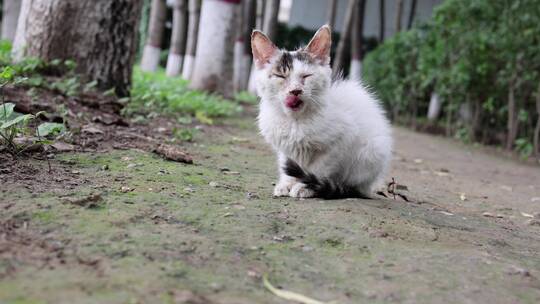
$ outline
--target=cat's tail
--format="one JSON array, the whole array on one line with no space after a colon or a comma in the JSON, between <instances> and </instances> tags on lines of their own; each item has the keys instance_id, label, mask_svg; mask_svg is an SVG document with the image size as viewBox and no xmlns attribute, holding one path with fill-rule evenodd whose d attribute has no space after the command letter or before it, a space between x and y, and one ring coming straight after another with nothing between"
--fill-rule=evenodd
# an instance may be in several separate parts
<instances>
[{"instance_id":1,"label":"cat's tail","mask_svg":"<svg viewBox=\"0 0 540 304\"><path fill-rule=\"evenodd\" d=\"M319 197L325 199L357 198L369 199L370 197L362 193L355 187L348 185L340 184L336 183L329 179L325 178L319 178L312 173L304 171L296 162L288 158L283 169L287 175L297 178L300 182L304 183L309 189L315 192L315 197Z\"/></svg>"}]
</instances>

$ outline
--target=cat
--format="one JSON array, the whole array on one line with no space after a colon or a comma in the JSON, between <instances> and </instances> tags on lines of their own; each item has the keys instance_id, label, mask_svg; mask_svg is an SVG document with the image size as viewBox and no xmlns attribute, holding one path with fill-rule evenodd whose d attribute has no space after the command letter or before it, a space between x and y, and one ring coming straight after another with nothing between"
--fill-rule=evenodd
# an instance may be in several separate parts
<instances>
[{"instance_id":1,"label":"cat","mask_svg":"<svg viewBox=\"0 0 540 304\"><path fill-rule=\"evenodd\" d=\"M333 80L330 65L331 31L329 26L325 25L320 28L306 47L293 51L279 50L263 32L255 30L252 32L251 43L254 60L257 94L260 99L258 123L261 134L277 153L279 176L273 195L301 198L317 197L328 199L352 197L371 198L374 190L383 180L391 160L393 143L390 125L377 99L357 81L339 79Z\"/></svg>"}]
</instances>

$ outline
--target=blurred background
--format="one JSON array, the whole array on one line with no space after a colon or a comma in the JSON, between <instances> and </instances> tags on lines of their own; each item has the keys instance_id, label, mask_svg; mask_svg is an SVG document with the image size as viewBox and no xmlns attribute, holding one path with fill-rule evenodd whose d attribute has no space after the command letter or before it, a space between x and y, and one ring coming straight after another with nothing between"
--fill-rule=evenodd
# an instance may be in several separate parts
<instances>
[{"instance_id":1,"label":"blurred background","mask_svg":"<svg viewBox=\"0 0 540 304\"><path fill-rule=\"evenodd\" d=\"M126 97L133 93L132 72L135 68L135 77L159 77L143 74L147 72L187 80L183 86L232 99L236 97L253 100L254 86L251 80L252 69L249 39L252 28L263 29L280 48L292 49L304 45L322 24L330 24L334 31L332 66L336 74L342 71L346 77L361 79L381 99L393 121L419 130L456 137L463 141L499 146L509 151L515 151L525 158L539 156L540 116L540 6L537 0L496 1L480 0L265 0L224 1L212 0L132 0L79 2L43 0L2 0L2 34L3 66L29 58L36 58L45 62L56 60L71 60L76 66L74 71L103 90L113 88L119 97Z\"/></svg>"}]
</instances>

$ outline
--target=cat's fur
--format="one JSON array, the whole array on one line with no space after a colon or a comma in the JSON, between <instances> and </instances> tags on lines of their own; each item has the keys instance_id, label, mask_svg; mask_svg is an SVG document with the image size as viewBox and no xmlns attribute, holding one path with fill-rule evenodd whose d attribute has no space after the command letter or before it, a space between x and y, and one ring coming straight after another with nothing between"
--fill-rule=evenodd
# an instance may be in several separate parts
<instances>
[{"instance_id":1,"label":"cat's fur","mask_svg":"<svg viewBox=\"0 0 540 304\"><path fill-rule=\"evenodd\" d=\"M261 100L258 122L261 133L277 152L280 178L274 190L274 196L340 198L345 197L370 197L374 188L383 178L388 169L391 158L392 143L391 128L379 103L361 84L355 81L341 80L332 81L330 63L331 32L329 26L323 26L306 47L292 52L278 49L262 32L254 31L252 35L252 48L256 66L256 78L257 92Z\"/></svg>"}]
</instances>

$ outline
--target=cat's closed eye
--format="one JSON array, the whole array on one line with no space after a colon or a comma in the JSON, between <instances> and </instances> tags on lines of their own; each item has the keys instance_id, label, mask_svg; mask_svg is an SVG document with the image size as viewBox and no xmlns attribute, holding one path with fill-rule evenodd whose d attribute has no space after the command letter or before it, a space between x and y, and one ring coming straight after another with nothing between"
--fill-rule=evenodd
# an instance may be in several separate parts
<instances>
[{"instance_id":1,"label":"cat's closed eye","mask_svg":"<svg viewBox=\"0 0 540 304\"><path fill-rule=\"evenodd\" d=\"M301 76L304 80L305 79L309 77L313 76L313 74L305 74Z\"/></svg>"},{"instance_id":2,"label":"cat's closed eye","mask_svg":"<svg viewBox=\"0 0 540 304\"><path fill-rule=\"evenodd\" d=\"M286 76L279 74L274 73L273 76L284 79L286 78Z\"/></svg>"}]
</instances>

